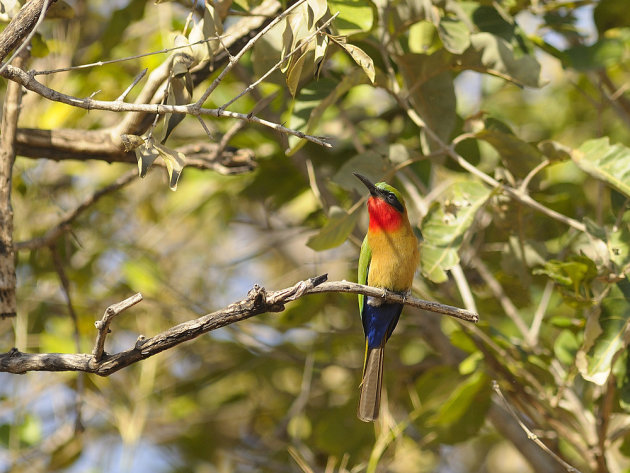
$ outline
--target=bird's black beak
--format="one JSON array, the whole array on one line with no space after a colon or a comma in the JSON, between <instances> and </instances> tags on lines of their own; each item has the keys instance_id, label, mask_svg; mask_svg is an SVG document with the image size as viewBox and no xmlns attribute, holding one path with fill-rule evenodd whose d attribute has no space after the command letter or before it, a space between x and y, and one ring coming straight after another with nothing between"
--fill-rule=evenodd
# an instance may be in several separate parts
<instances>
[{"instance_id":1,"label":"bird's black beak","mask_svg":"<svg viewBox=\"0 0 630 473\"><path fill-rule=\"evenodd\" d=\"M379 191L373 183L368 179L362 175L355 172L353 172L353 175L359 179L368 189L370 193L373 197L377 197L379 195Z\"/></svg>"}]
</instances>

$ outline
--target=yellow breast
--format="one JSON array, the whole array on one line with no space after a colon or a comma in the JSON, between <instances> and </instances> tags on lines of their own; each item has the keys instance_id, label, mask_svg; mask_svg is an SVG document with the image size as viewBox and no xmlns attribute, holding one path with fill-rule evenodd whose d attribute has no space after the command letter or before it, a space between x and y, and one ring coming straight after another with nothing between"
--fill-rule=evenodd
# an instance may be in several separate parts
<instances>
[{"instance_id":1,"label":"yellow breast","mask_svg":"<svg viewBox=\"0 0 630 473\"><path fill-rule=\"evenodd\" d=\"M405 291L411 288L415 272L419 262L418 242L410 227L403 225L399 230L392 232L387 232L380 230L368 232L368 240L372 253L368 276L368 286L381 287L396 291Z\"/></svg>"}]
</instances>

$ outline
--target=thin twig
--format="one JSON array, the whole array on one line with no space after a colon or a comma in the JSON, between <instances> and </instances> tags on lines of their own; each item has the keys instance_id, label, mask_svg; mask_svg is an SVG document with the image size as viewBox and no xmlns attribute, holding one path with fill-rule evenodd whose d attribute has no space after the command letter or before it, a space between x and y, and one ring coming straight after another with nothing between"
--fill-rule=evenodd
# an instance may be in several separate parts
<instances>
[{"instance_id":1,"label":"thin twig","mask_svg":"<svg viewBox=\"0 0 630 473\"><path fill-rule=\"evenodd\" d=\"M138 176L138 173L135 169L122 175L112 183L95 192L74 209L70 211L53 227L48 230L43 236L20 242L16 242L14 245L15 250L29 250L48 246L67 231L71 223L75 220L87 209L93 205L104 196L117 190L128 184Z\"/></svg>"},{"instance_id":2,"label":"thin twig","mask_svg":"<svg viewBox=\"0 0 630 473\"><path fill-rule=\"evenodd\" d=\"M116 100L117 101L124 101L127 96L135 86L146 74L149 68L145 68L137 75L133 81L127 88Z\"/></svg>"},{"instance_id":3,"label":"thin twig","mask_svg":"<svg viewBox=\"0 0 630 473\"><path fill-rule=\"evenodd\" d=\"M216 40L219 36L200 40L194 43L167 48L160 50L127 57L97 62L75 66L50 70L30 71L33 76L55 74L53 73L65 72L96 67L143 58L149 56L167 53L177 50L194 46Z\"/></svg>"},{"instance_id":4,"label":"thin twig","mask_svg":"<svg viewBox=\"0 0 630 473\"><path fill-rule=\"evenodd\" d=\"M271 22L250 40L236 55L231 57L228 63L218 76L215 79L196 103L196 107L200 108L210 95L220 83L228 72L238 63L244 54L252 48L257 41L273 27L277 24L294 10L305 2L307 0L298 0L297 2L274 18Z\"/></svg>"},{"instance_id":5,"label":"thin twig","mask_svg":"<svg viewBox=\"0 0 630 473\"><path fill-rule=\"evenodd\" d=\"M492 274L486 265L477 256L473 256L471 262L481 277L494 295L499 301L506 314L514 323L523 337L525 342L531 346L533 341L530 338L529 330L521 317L518 310L503 289L501 285Z\"/></svg>"},{"instance_id":6,"label":"thin twig","mask_svg":"<svg viewBox=\"0 0 630 473\"><path fill-rule=\"evenodd\" d=\"M50 248L54 266L59 278L63 291L67 307L73 323L74 333L75 348L78 353L81 349L80 342L79 322L77 314L73 305L70 293L70 283L64 268L64 265L56 247L52 244ZM76 415L75 424L75 432L81 432L84 428L82 420L82 408L84 392L84 373L78 373L75 406Z\"/></svg>"},{"instance_id":7,"label":"thin twig","mask_svg":"<svg viewBox=\"0 0 630 473\"><path fill-rule=\"evenodd\" d=\"M493 379L492 384L493 389L503 403L506 408L524 431L527 435L528 439L532 440L538 446L552 457L565 468L567 472L574 473L580 473L580 471L565 461L561 458L541 441L538 436L531 431L522 421L512 406L508 402L501 390L497 381Z\"/></svg>"},{"instance_id":8,"label":"thin twig","mask_svg":"<svg viewBox=\"0 0 630 473\"><path fill-rule=\"evenodd\" d=\"M547 159L540 163L529 172L523 180L519 188L519 192L526 193L530 182L536 174L542 170L546 167L552 162Z\"/></svg>"},{"instance_id":9,"label":"thin twig","mask_svg":"<svg viewBox=\"0 0 630 473\"><path fill-rule=\"evenodd\" d=\"M534 347L538 342L538 337L543 318L546 311L553 292L554 284L550 279L546 284L540 302L534 315L532 323L528 332L528 336Z\"/></svg>"},{"instance_id":10,"label":"thin twig","mask_svg":"<svg viewBox=\"0 0 630 473\"><path fill-rule=\"evenodd\" d=\"M95 345L92 352L95 361L98 362L103 358L105 339L107 334L112 320L123 311L142 301L143 297L140 293L136 293L136 294L122 301L112 305L107 308L101 320L96 322L95 325L98 330Z\"/></svg>"}]
</instances>

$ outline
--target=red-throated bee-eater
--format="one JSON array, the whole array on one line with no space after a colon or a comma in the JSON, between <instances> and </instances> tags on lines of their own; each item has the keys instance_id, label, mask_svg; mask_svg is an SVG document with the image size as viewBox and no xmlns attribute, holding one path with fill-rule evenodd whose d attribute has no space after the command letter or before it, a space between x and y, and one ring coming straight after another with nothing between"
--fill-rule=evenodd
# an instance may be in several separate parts
<instances>
[{"instance_id":1,"label":"red-throated bee-eater","mask_svg":"<svg viewBox=\"0 0 630 473\"><path fill-rule=\"evenodd\" d=\"M361 247L358 270L358 283L406 294L410 291L419 259L418 241L410 224L403 198L397 190L384 182L374 184L362 175L353 173L367 187L370 193L367 204L369 215L369 229ZM378 418L380 403L385 343L391 335L399 319L404 304L384 302L382 298L359 295L359 307L366 340L366 347L358 415L359 419L366 422L374 421Z\"/></svg>"}]
</instances>

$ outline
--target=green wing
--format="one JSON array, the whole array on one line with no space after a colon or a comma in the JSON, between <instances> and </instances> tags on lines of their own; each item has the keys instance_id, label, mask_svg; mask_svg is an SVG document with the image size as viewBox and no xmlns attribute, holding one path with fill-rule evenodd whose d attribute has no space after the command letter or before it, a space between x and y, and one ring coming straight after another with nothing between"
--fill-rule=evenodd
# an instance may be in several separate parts
<instances>
[{"instance_id":1,"label":"green wing","mask_svg":"<svg viewBox=\"0 0 630 473\"><path fill-rule=\"evenodd\" d=\"M367 234L361 246L361 248L358 266L358 277L357 282L360 284L366 285L367 283L369 266L371 259L372 254L371 249L368 243L368 239ZM358 298L360 313L361 313L363 306L364 295L360 294L359 293Z\"/></svg>"}]
</instances>

